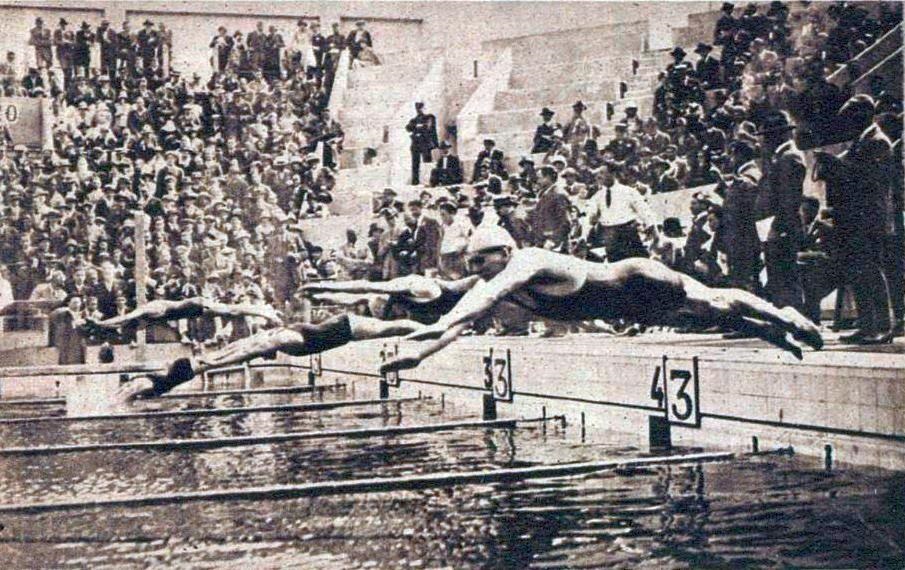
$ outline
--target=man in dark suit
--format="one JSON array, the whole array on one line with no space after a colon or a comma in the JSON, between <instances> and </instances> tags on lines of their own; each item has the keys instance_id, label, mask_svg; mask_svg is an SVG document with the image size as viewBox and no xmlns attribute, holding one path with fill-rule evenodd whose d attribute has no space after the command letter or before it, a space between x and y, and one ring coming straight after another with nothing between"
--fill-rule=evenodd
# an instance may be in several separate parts
<instances>
[{"instance_id":1,"label":"man in dark suit","mask_svg":"<svg viewBox=\"0 0 905 570\"><path fill-rule=\"evenodd\" d=\"M409 212L414 221L413 241L416 258L415 272L422 275L435 276L439 269L439 255L442 230L437 220L423 215L423 203L419 200L413 200L408 203Z\"/></svg>"},{"instance_id":2,"label":"man in dark suit","mask_svg":"<svg viewBox=\"0 0 905 570\"><path fill-rule=\"evenodd\" d=\"M488 169L494 152L495 142L493 139L484 139L483 144L484 148L479 152L474 163L471 183L473 184L478 181L482 168L482 166Z\"/></svg>"},{"instance_id":3,"label":"man in dark suit","mask_svg":"<svg viewBox=\"0 0 905 570\"><path fill-rule=\"evenodd\" d=\"M704 90L714 89L720 86L720 63L709 54L714 48L709 44L699 42L694 52L701 57L695 64L695 75Z\"/></svg>"},{"instance_id":4,"label":"man in dark suit","mask_svg":"<svg viewBox=\"0 0 905 570\"><path fill-rule=\"evenodd\" d=\"M59 21L59 28L53 32L53 43L56 47L57 59L60 66L62 68L67 88L74 75L74 64L73 60L74 44L75 37L73 32L68 27L68 21L62 18Z\"/></svg>"},{"instance_id":5,"label":"man in dark suit","mask_svg":"<svg viewBox=\"0 0 905 570\"><path fill-rule=\"evenodd\" d=\"M119 73L121 77L130 77L135 74L136 52L136 38L130 27L128 20L122 22L122 30L118 32L116 37L117 57L119 68Z\"/></svg>"},{"instance_id":6,"label":"man in dark suit","mask_svg":"<svg viewBox=\"0 0 905 570\"><path fill-rule=\"evenodd\" d=\"M137 34L138 53L141 60L142 68L142 74L149 78L153 76L159 40L158 33L153 29L154 23L146 19L143 23L143 29Z\"/></svg>"},{"instance_id":7,"label":"man in dark suit","mask_svg":"<svg viewBox=\"0 0 905 570\"><path fill-rule=\"evenodd\" d=\"M424 102L415 102L416 115L407 123L406 130L410 133L411 143L410 147L412 160L411 181L412 186L420 184L420 162L432 163L431 151L439 146L435 116L424 112Z\"/></svg>"},{"instance_id":8,"label":"man in dark suit","mask_svg":"<svg viewBox=\"0 0 905 570\"><path fill-rule=\"evenodd\" d=\"M29 44L35 48L35 66L49 69L52 67L52 51L53 39L50 30L44 27L44 23L42 18L36 18L35 23L35 27L31 29Z\"/></svg>"},{"instance_id":9,"label":"man in dark suit","mask_svg":"<svg viewBox=\"0 0 905 570\"><path fill-rule=\"evenodd\" d=\"M232 50L234 46L234 39L227 34L227 30L225 26L218 27L218 34L212 38L209 47L215 49L214 62L214 66L218 72L222 72L226 69L230 56Z\"/></svg>"},{"instance_id":10,"label":"man in dark suit","mask_svg":"<svg viewBox=\"0 0 905 570\"><path fill-rule=\"evenodd\" d=\"M252 64L255 70L260 69L265 57L264 50L264 46L266 35L263 22L259 21L256 24L256 29L249 33L246 40L246 46L250 54Z\"/></svg>"},{"instance_id":11,"label":"man in dark suit","mask_svg":"<svg viewBox=\"0 0 905 570\"><path fill-rule=\"evenodd\" d=\"M550 109L544 106L540 114L543 120L542 124L538 125L535 132L533 141L532 154L552 152L562 139L562 126L558 123L553 123L552 118L556 113Z\"/></svg>"},{"instance_id":12,"label":"man in dark suit","mask_svg":"<svg viewBox=\"0 0 905 570\"><path fill-rule=\"evenodd\" d=\"M529 213L528 221L531 228L533 245L555 251L564 251L568 245L568 239L571 228L570 212L571 204L567 195L556 183L558 177L555 169L551 166L544 166L539 170L538 187L538 200L533 210Z\"/></svg>"},{"instance_id":13,"label":"man in dark suit","mask_svg":"<svg viewBox=\"0 0 905 570\"><path fill-rule=\"evenodd\" d=\"M433 187L460 184L464 181L460 162L457 156L448 154L451 146L448 142L444 141L439 145L439 157L436 166L432 169L430 177L430 185Z\"/></svg>"},{"instance_id":14,"label":"man in dark suit","mask_svg":"<svg viewBox=\"0 0 905 570\"><path fill-rule=\"evenodd\" d=\"M97 29L95 35L100 48L100 53L101 73L115 79L116 75L116 32L111 28L109 20L103 20Z\"/></svg>"},{"instance_id":15,"label":"man in dark suit","mask_svg":"<svg viewBox=\"0 0 905 570\"><path fill-rule=\"evenodd\" d=\"M502 195L493 198L493 206L499 218L497 224L508 232L519 248L531 246L531 229L528 221L521 216L517 215L516 210L518 203L516 199L510 195Z\"/></svg>"},{"instance_id":16,"label":"man in dark suit","mask_svg":"<svg viewBox=\"0 0 905 570\"><path fill-rule=\"evenodd\" d=\"M351 57L352 59L356 59L363 46L373 47L371 35L368 30L364 29L366 24L364 20L359 20L355 22L356 29L350 32L347 38L346 43L349 48Z\"/></svg>"}]
</instances>

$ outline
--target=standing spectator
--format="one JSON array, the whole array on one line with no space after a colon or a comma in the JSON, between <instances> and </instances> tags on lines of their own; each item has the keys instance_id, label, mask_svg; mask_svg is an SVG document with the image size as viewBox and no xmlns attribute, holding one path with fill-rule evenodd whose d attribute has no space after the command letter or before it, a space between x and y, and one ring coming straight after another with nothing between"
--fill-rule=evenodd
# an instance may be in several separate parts
<instances>
[{"instance_id":1,"label":"standing spectator","mask_svg":"<svg viewBox=\"0 0 905 570\"><path fill-rule=\"evenodd\" d=\"M411 185L420 185L420 162L431 163L432 159L431 153L433 149L438 147L438 140L435 115L424 113L424 102L415 102L416 115L407 123L406 130L410 133L411 143L410 147L411 157Z\"/></svg>"},{"instance_id":2,"label":"standing spectator","mask_svg":"<svg viewBox=\"0 0 905 570\"><path fill-rule=\"evenodd\" d=\"M281 78L282 72L281 68L282 56L282 52L285 46L283 38L277 31L276 26L270 26L267 36L264 37L262 46L263 52L262 70L265 78L271 81Z\"/></svg>"},{"instance_id":3,"label":"standing spectator","mask_svg":"<svg viewBox=\"0 0 905 570\"><path fill-rule=\"evenodd\" d=\"M73 66L78 74L86 79L90 77L89 72L91 65L91 45L95 42L95 37L91 30L91 25L83 21L78 32L76 31L73 50Z\"/></svg>"},{"instance_id":4,"label":"standing spectator","mask_svg":"<svg viewBox=\"0 0 905 570\"><path fill-rule=\"evenodd\" d=\"M700 85L704 90L708 90L716 88L720 86L720 66L719 61L709 55L713 48L710 44L703 43L699 43L694 51L700 58L695 65L695 75Z\"/></svg>"},{"instance_id":5,"label":"standing spectator","mask_svg":"<svg viewBox=\"0 0 905 570\"><path fill-rule=\"evenodd\" d=\"M533 245L556 251L565 251L568 244L568 240L571 227L569 198L557 184L558 175L552 166L544 166L539 170L538 185L538 199L534 209L530 212L528 221L531 228Z\"/></svg>"},{"instance_id":6,"label":"standing spectator","mask_svg":"<svg viewBox=\"0 0 905 570\"><path fill-rule=\"evenodd\" d=\"M121 77L131 77L135 75L136 65L136 39L135 35L132 31L129 23L126 19L122 24L122 29L117 35L117 60L118 70L117 74Z\"/></svg>"},{"instance_id":7,"label":"standing spectator","mask_svg":"<svg viewBox=\"0 0 905 570\"><path fill-rule=\"evenodd\" d=\"M106 75L115 80L116 78L116 65L117 47L116 34L110 25L109 21L104 18L96 31L95 36L96 40L100 47L100 66L101 74Z\"/></svg>"},{"instance_id":8,"label":"standing spectator","mask_svg":"<svg viewBox=\"0 0 905 570\"><path fill-rule=\"evenodd\" d=\"M563 142L571 148L571 156L575 157L579 155L581 149L591 132L590 125L584 117L583 113L587 108L585 104L580 100L572 105L573 115L569 122L564 125L562 130L563 134Z\"/></svg>"},{"instance_id":9,"label":"standing spectator","mask_svg":"<svg viewBox=\"0 0 905 570\"><path fill-rule=\"evenodd\" d=\"M413 235L414 247L417 263L415 270L416 273L433 277L439 272L440 256L440 244L442 237L442 231L437 220L423 215L423 203L419 200L413 200L408 203L409 213L415 223L415 227Z\"/></svg>"},{"instance_id":10,"label":"standing spectator","mask_svg":"<svg viewBox=\"0 0 905 570\"><path fill-rule=\"evenodd\" d=\"M351 60L357 59L363 48L373 48L373 44L370 32L365 29L366 23L363 19L355 22L355 30L351 31L347 37L346 44L350 51Z\"/></svg>"},{"instance_id":11,"label":"standing spectator","mask_svg":"<svg viewBox=\"0 0 905 570\"><path fill-rule=\"evenodd\" d=\"M138 54L141 60L141 72L143 76L149 79L153 77L157 60L157 54L159 47L159 38L157 32L153 29L154 23L146 19L143 23L143 29L137 34L137 40Z\"/></svg>"},{"instance_id":12,"label":"standing spectator","mask_svg":"<svg viewBox=\"0 0 905 570\"><path fill-rule=\"evenodd\" d=\"M549 153L556 150L562 138L562 126L558 123L553 123L552 118L556 113L545 106L540 113L543 122L536 127L531 154L542 153Z\"/></svg>"},{"instance_id":13,"label":"standing spectator","mask_svg":"<svg viewBox=\"0 0 905 570\"><path fill-rule=\"evenodd\" d=\"M460 162L457 156L449 154L449 150L451 146L447 141L443 141L438 148L439 156L436 165L432 170L430 176L430 185L433 187L460 184L464 181Z\"/></svg>"},{"instance_id":14,"label":"standing spectator","mask_svg":"<svg viewBox=\"0 0 905 570\"><path fill-rule=\"evenodd\" d=\"M251 65L254 70L261 70L265 57L265 41L266 35L263 22L258 21L254 30L249 33L245 42L245 46L249 53Z\"/></svg>"},{"instance_id":15,"label":"standing spectator","mask_svg":"<svg viewBox=\"0 0 905 570\"><path fill-rule=\"evenodd\" d=\"M225 26L219 26L217 35L212 38L209 47L213 50L212 61L212 65L216 71L221 73L225 71L230 60L231 53L235 44L233 38L227 35L227 30Z\"/></svg>"},{"instance_id":16,"label":"standing spectator","mask_svg":"<svg viewBox=\"0 0 905 570\"><path fill-rule=\"evenodd\" d=\"M73 32L68 29L68 21L61 17L58 29L54 31L53 38L53 44L56 48L58 62L63 71L66 87L69 88L73 77L73 60L74 42L75 38Z\"/></svg>"},{"instance_id":17,"label":"standing spectator","mask_svg":"<svg viewBox=\"0 0 905 570\"><path fill-rule=\"evenodd\" d=\"M720 224L723 237L723 247L726 253L730 285L755 293L759 288L758 276L761 251L761 243L757 233L756 220L758 191L762 176L761 169L756 165L754 148L745 142L738 141L732 145L732 156L734 163L734 174L730 177L726 189Z\"/></svg>"},{"instance_id":18,"label":"standing spectator","mask_svg":"<svg viewBox=\"0 0 905 570\"><path fill-rule=\"evenodd\" d=\"M326 37L325 41L324 76L324 88L329 95L332 91L332 88L342 51L345 47L345 37L340 30L340 23L332 23L332 34Z\"/></svg>"},{"instance_id":19,"label":"standing spectator","mask_svg":"<svg viewBox=\"0 0 905 570\"><path fill-rule=\"evenodd\" d=\"M306 52L310 46L308 26L304 19L298 19L296 27L289 39L289 43L287 47L287 58L289 62L289 68L293 75L306 72L307 63Z\"/></svg>"},{"instance_id":20,"label":"standing spectator","mask_svg":"<svg viewBox=\"0 0 905 570\"><path fill-rule=\"evenodd\" d=\"M314 77L318 78L318 82L322 79L323 71L323 64L326 44L326 40L320 30L320 23L316 21L310 25L310 42L314 57L314 62L309 64L313 68L312 72Z\"/></svg>"},{"instance_id":21,"label":"standing spectator","mask_svg":"<svg viewBox=\"0 0 905 570\"><path fill-rule=\"evenodd\" d=\"M43 19L39 17L35 21L35 25L30 31L29 45L35 48L35 66L38 68L50 69L52 66L52 54L53 38L50 30L44 27Z\"/></svg>"},{"instance_id":22,"label":"standing spectator","mask_svg":"<svg viewBox=\"0 0 905 570\"><path fill-rule=\"evenodd\" d=\"M173 35L171 30L167 28L163 22L159 22L157 33L158 38L157 59L157 67L163 77L170 77L170 66L172 55L172 45Z\"/></svg>"}]
</instances>

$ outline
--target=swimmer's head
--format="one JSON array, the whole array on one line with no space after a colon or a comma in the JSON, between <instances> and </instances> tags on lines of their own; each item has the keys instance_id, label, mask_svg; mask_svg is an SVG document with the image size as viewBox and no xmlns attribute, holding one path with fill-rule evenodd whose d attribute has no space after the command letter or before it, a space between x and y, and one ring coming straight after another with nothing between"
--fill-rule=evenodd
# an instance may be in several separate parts
<instances>
[{"instance_id":1,"label":"swimmer's head","mask_svg":"<svg viewBox=\"0 0 905 570\"><path fill-rule=\"evenodd\" d=\"M505 269L514 250L517 246L510 234L504 229L498 226L491 226L477 229L469 240L467 248L467 257L466 266L470 274L476 274L485 279L490 279Z\"/></svg>"}]
</instances>

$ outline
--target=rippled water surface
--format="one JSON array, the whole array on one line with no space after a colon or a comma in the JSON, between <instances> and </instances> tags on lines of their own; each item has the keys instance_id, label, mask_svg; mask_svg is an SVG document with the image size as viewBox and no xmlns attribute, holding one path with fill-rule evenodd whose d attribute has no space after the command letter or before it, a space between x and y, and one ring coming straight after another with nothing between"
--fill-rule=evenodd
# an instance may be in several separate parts
<instances>
[{"instance_id":1,"label":"rippled water surface","mask_svg":"<svg viewBox=\"0 0 905 570\"><path fill-rule=\"evenodd\" d=\"M761 457L724 463L644 469L575 478L285 500L198 502L150 507L88 508L55 513L0 515L0 558L9 567L34 568L132 566L368 568L437 567L585 568L818 567L905 568L905 474L862 469L824 472L820 464L802 458ZM0 503L33 503L375 477L386 477L641 456L645 451L619 445L579 444L571 430L533 424L515 429L476 429L358 439L330 439L205 450L140 451L123 450L29 457L0 457ZM13 446L211 437L415 424L475 419L465 411L427 400L310 412L275 412L206 417L0 425L0 445ZM231 407L344 399L352 394L339 393L230 396L154 403L152 409ZM2 411L4 417L59 413L59 408L40 407Z\"/></svg>"}]
</instances>

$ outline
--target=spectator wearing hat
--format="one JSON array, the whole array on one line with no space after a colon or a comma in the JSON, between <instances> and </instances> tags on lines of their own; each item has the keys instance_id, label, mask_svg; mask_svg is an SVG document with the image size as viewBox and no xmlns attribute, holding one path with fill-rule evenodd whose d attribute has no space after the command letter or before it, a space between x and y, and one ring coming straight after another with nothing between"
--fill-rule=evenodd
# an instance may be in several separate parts
<instances>
[{"instance_id":1,"label":"spectator wearing hat","mask_svg":"<svg viewBox=\"0 0 905 570\"><path fill-rule=\"evenodd\" d=\"M101 73L115 79L116 77L116 33L111 26L109 21L104 19L96 30L94 35L100 49L100 69Z\"/></svg>"},{"instance_id":2,"label":"spectator wearing hat","mask_svg":"<svg viewBox=\"0 0 905 570\"><path fill-rule=\"evenodd\" d=\"M440 242L442 238L442 231L438 221L433 218L423 215L423 203L419 200L413 200L408 203L409 216L414 220L413 243L416 259L414 270L418 274L430 276L436 276L439 271L440 258Z\"/></svg>"},{"instance_id":3,"label":"spectator wearing hat","mask_svg":"<svg viewBox=\"0 0 905 570\"><path fill-rule=\"evenodd\" d=\"M483 139L483 148L478 154L474 162L471 183L474 184L479 180L483 172L484 174L488 174L490 163L495 146L495 141L492 139Z\"/></svg>"},{"instance_id":4,"label":"spectator wearing hat","mask_svg":"<svg viewBox=\"0 0 905 570\"><path fill-rule=\"evenodd\" d=\"M580 154L581 149L591 132L590 125L583 115L584 112L587 108L585 104L579 100L572 105L573 115L569 121L562 127L563 139L563 143L569 146L571 150L571 156L576 157Z\"/></svg>"},{"instance_id":5,"label":"spectator wearing hat","mask_svg":"<svg viewBox=\"0 0 905 570\"><path fill-rule=\"evenodd\" d=\"M73 49L73 65L76 71L81 77L88 78L91 64L91 47L95 40L95 36L91 29L91 25L83 21L79 29L75 34Z\"/></svg>"},{"instance_id":6,"label":"spectator wearing hat","mask_svg":"<svg viewBox=\"0 0 905 570\"><path fill-rule=\"evenodd\" d=\"M363 20L357 20L355 23L355 29L350 32L346 39L346 44L350 51L351 60L356 60L364 47L373 48L373 41L370 33L366 28L366 22Z\"/></svg>"},{"instance_id":7,"label":"spectator wearing hat","mask_svg":"<svg viewBox=\"0 0 905 570\"><path fill-rule=\"evenodd\" d=\"M714 44L725 47L731 43L738 28L738 20L733 16L734 4L728 2L724 2L721 7L721 15L717 21L714 30Z\"/></svg>"},{"instance_id":8,"label":"spectator wearing hat","mask_svg":"<svg viewBox=\"0 0 905 570\"><path fill-rule=\"evenodd\" d=\"M64 18L60 18L58 27L53 34L53 44L56 48L57 60L63 71L67 87L71 84L74 76L74 49L75 35L68 27L68 21Z\"/></svg>"},{"instance_id":9,"label":"spectator wearing hat","mask_svg":"<svg viewBox=\"0 0 905 570\"><path fill-rule=\"evenodd\" d=\"M790 306L802 311L804 301L797 261L797 254L800 250L803 239L799 210L802 199L806 168L804 155L797 147L791 134L795 128L786 113L778 112L767 119L759 134L763 137L764 167L765 181L769 202L768 213L773 219L764 247L767 276L766 294L773 304L780 307Z\"/></svg>"},{"instance_id":10,"label":"spectator wearing hat","mask_svg":"<svg viewBox=\"0 0 905 570\"><path fill-rule=\"evenodd\" d=\"M52 54L53 38L50 30L44 26L44 20L40 17L35 19L35 26L30 30L29 43L35 50L35 64L37 68L50 69L52 66Z\"/></svg>"},{"instance_id":11,"label":"spectator wearing hat","mask_svg":"<svg viewBox=\"0 0 905 570\"><path fill-rule=\"evenodd\" d=\"M547 249L561 252L566 250L571 227L571 220L570 216L571 206L568 196L557 183L559 178L556 169L551 166L544 166L539 171L537 190L538 199L535 206L528 215L528 220L531 230L533 245Z\"/></svg>"},{"instance_id":12,"label":"spectator wearing hat","mask_svg":"<svg viewBox=\"0 0 905 570\"><path fill-rule=\"evenodd\" d=\"M153 77L157 63L157 54L159 47L160 39L152 21L146 19L143 23L143 29L139 31L136 38L137 42L138 55L141 61L141 73L147 78Z\"/></svg>"},{"instance_id":13,"label":"spectator wearing hat","mask_svg":"<svg viewBox=\"0 0 905 570\"><path fill-rule=\"evenodd\" d=\"M221 73L225 71L229 62L233 50L235 46L235 42L233 38L227 34L227 30L225 26L220 26L217 33L210 42L209 46L212 50L212 65L215 70Z\"/></svg>"},{"instance_id":14,"label":"spectator wearing hat","mask_svg":"<svg viewBox=\"0 0 905 570\"><path fill-rule=\"evenodd\" d=\"M514 196L510 195L502 195L493 198L493 206L499 219L498 218L497 224L508 232L519 248L530 246L532 240L531 229L529 223L523 216L519 215L517 210L518 202Z\"/></svg>"},{"instance_id":15,"label":"spectator wearing hat","mask_svg":"<svg viewBox=\"0 0 905 570\"><path fill-rule=\"evenodd\" d=\"M527 156L523 156L519 161L518 165L520 169L518 176L521 186L527 190L533 192L537 182L537 173L533 159Z\"/></svg>"},{"instance_id":16,"label":"spectator wearing hat","mask_svg":"<svg viewBox=\"0 0 905 570\"><path fill-rule=\"evenodd\" d=\"M726 254L728 269L728 276L731 286L753 292L759 292L759 283L757 277L760 271L761 244L756 228L758 191L763 174L756 162L756 152L751 145L737 140L732 146L734 173L727 183L720 221L722 247Z\"/></svg>"},{"instance_id":17,"label":"spectator wearing hat","mask_svg":"<svg viewBox=\"0 0 905 570\"><path fill-rule=\"evenodd\" d=\"M695 65L694 74L703 90L709 90L717 88L721 86L720 71L720 62L709 54L713 51L713 47L709 44L701 42L697 46L694 53L700 56Z\"/></svg>"},{"instance_id":18,"label":"spectator wearing hat","mask_svg":"<svg viewBox=\"0 0 905 570\"><path fill-rule=\"evenodd\" d=\"M531 152L533 154L554 152L558 147L562 140L563 136L563 130L561 125L552 121L555 112L545 106L541 111L542 123L536 127Z\"/></svg>"},{"instance_id":19,"label":"spectator wearing hat","mask_svg":"<svg viewBox=\"0 0 905 570\"><path fill-rule=\"evenodd\" d=\"M276 26L269 26L267 35L263 38L262 49L263 56L262 69L264 77L272 81L281 77L282 73L281 63L283 60L282 53L285 48L285 43L283 37L278 31ZM312 43L314 40L312 36Z\"/></svg>"},{"instance_id":20,"label":"spectator wearing hat","mask_svg":"<svg viewBox=\"0 0 905 570\"><path fill-rule=\"evenodd\" d=\"M411 156L411 185L420 185L420 162L432 163L431 151L439 146L436 125L436 117L432 114L424 113L424 102L415 102L416 115L405 125L411 140L410 148Z\"/></svg>"},{"instance_id":21,"label":"spectator wearing hat","mask_svg":"<svg viewBox=\"0 0 905 570\"><path fill-rule=\"evenodd\" d=\"M117 33L117 63L118 67L117 74L120 77L133 77L136 71L137 39L135 34L131 29L130 24L128 20L124 20L122 24L121 31Z\"/></svg>"},{"instance_id":22,"label":"spectator wearing hat","mask_svg":"<svg viewBox=\"0 0 905 570\"><path fill-rule=\"evenodd\" d=\"M463 175L460 161L458 157L449 153L451 146L448 141L442 141L438 148L438 157L436 165L432 170L430 176L430 186L434 187L439 186L445 186L459 184L463 183Z\"/></svg>"}]
</instances>

